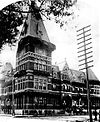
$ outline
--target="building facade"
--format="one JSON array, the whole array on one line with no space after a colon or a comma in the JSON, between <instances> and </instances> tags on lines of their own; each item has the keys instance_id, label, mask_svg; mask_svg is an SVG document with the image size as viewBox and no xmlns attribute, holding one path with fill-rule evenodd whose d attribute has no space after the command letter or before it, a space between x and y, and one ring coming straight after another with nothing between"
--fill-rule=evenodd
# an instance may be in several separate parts
<instances>
[{"instance_id":1,"label":"building facade","mask_svg":"<svg viewBox=\"0 0 100 122\"><path fill-rule=\"evenodd\" d=\"M52 65L52 53L56 48L56 46L49 41L48 35L44 26L43 21L39 13L36 13L32 12L34 13L29 13L24 24L21 35L18 45L18 47L16 55L16 67L15 71L10 72L10 73L7 78L4 79L4 82L2 86L1 84L1 90L2 92L0 98L1 104L1 108L4 113L8 113L24 115L52 115L66 112L76 114L78 109L82 115L83 110L87 110L87 98L86 77L84 73L84 72L69 69L67 62L65 62L65 64L63 68L63 70L59 70L59 67L55 65ZM100 102L99 97L95 96L98 94L97 91L97 86L100 92L100 89L99 80L98 83L96 82L91 83L91 91L92 97L96 97L97 98L96 107L100 106ZM94 106L94 101L92 101L92 106Z\"/></svg>"}]
</instances>

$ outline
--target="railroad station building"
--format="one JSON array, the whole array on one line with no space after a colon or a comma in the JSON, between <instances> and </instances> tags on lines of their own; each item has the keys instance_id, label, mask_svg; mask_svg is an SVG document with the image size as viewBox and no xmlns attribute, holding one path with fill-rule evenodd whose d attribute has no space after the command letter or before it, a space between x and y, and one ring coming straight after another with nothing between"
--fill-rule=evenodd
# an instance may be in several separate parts
<instances>
[{"instance_id":1,"label":"railroad station building","mask_svg":"<svg viewBox=\"0 0 100 122\"><path fill-rule=\"evenodd\" d=\"M43 115L59 114L61 111L71 113L71 111L76 112L76 108L81 108L80 111L82 114L82 110L86 110L87 108L87 96L86 77L85 73L81 71L74 70L69 68L69 67L66 60L62 70L59 69L59 66L55 65L52 65L52 53L56 48L56 46L52 43L50 41L42 19L39 13L36 13L32 12L34 13L29 13L24 24L18 44L18 47L16 55L16 68L11 70L8 74L5 79L3 79L0 83L1 89L0 100L1 104L0 108L4 113L8 113L11 114L11 113L23 115L40 115L45 114ZM90 80L89 79L91 97L92 108L96 108L100 107L100 82L96 77L92 70L89 70L89 74Z\"/></svg>"}]
</instances>

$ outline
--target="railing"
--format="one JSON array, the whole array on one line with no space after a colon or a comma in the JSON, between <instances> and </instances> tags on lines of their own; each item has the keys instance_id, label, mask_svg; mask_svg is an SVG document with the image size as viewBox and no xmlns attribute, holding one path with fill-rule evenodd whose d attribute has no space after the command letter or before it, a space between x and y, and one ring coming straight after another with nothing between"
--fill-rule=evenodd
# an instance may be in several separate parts
<instances>
[{"instance_id":1,"label":"railing","mask_svg":"<svg viewBox=\"0 0 100 122\"><path fill-rule=\"evenodd\" d=\"M39 82L35 82L30 80L31 81L28 80L23 82L17 83L15 85L15 92L23 90L26 90L28 88L32 90L37 90L46 91L47 89L47 84L43 83L41 84L43 85L39 85Z\"/></svg>"},{"instance_id":2,"label":"railing","mask_svg":"<svg viewBox=\"0 0 100 122\"><path fill-rule=\"evenodd\" d=\"M62 91L65 92L69 92L73 94L78 94L79 92L82 96L83 95L87 94L87 90L86 89L82 90L81 88L77 88L79 89L69 86L71 85L67 85L66 89L62 84Z\"/></svg>"},{"instance_id":3,"label":"railing","mask_svg":"<svg viewBox=\"0 0 100 122\"><path fill-rule=\"evenodd\" d=\"M20 60L18 61L22 60L28 56L31 56L38 59L42 59L48 61L46 60L51 61L51 57L46 56L38 54L39 53L35 53L28 51L30 52L28 52L17 58L17 60Z\"/></svg>"}]
</instances>

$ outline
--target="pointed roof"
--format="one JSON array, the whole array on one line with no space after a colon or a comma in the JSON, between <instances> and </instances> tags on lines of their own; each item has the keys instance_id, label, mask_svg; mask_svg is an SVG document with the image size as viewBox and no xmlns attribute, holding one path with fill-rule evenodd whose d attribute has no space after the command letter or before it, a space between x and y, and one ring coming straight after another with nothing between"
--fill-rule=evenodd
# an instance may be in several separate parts
<instances>
[{"instance_id":1,"label":"pointed roof","mask_svg":"<svg viewBox=\"0 0 100 122\"><path fill-rule=\"evenodd\" d=\"M35 15L32 11L31 13L28 13L27 17L22 30L21 37L31 36L32 37L38 38L45 41L50 42L48 35L46 30L42 19L40 13L36 14Z\"/></svg>"},{"instance_id":2,"label":"pointed roof","mask_svg":"<svg viewBox=\"0 0 100 122\"><path fill-rule=\"evenodd\" d=\"M95 74L94 73L91 69L88 69L88 79L94 81L99 81Z\"/></svg>"},{"instance_id":3,"label":"pointed roof","mask_svg":"<svg viewBox=\"0 0 100 122\"><path fill-rule=\"evenodd\" d=\"M72 77L72 71L70 70L67 62L65 58L65 63L63 69L62 68L62 73L67 75L70 80L70 82L71 82L73 78L72 79L73 75Z\"/></svg>"},{"instance_id":4,"label":"pointed roof","mask_svg":"<svg viewBox=\"0 0 100 122\"><path fill-rule=\"evenodd\" d=\"M82 83L84 82L80 79L84 78L85 80L85 73L81 71L71 69L73 76L73 81L75 82Z\"/></svg>"},{"instance_id":5,"label":"pointed roof","mask_svg":"<svg viewBox=\"0 0 100 122\"><path fill-rule=\"evenodd\" d=\"M25 21L21 32L20 39L18 46L18 48L17 52L19 52L26 43L28 43L28 40L30 44L30 41L33 45L33 43L36 44L42 44L49 50L54 51L56 48L56 46L52 43L50 41L46 30L42 19L37 6L34 6L32 3L32 7L33 9L29 11L31 13L28 13ZM34 3L34 2L35 1L31 2Z\"/></svg>"},{"instance_id":6,"label":"pointed roof","mask_svg":"<svg viewBox=\"0 0 100 122\"><path fill-rule=\"evenodd\" d=\"M65 71L69 70L69 67L67 62L65 58L65 64L62 71L64 72Z\"/></svg>"},{"instance_id":7,"label":"pointed roof","mask_svg":"<svg viewBox=\"0 0 100 122\"><path fill-rule=\"evenodd\" d=\"M59 72L60 70L59 71L59 66L55 65L52 65L52 68L54 72Z\"/></svg>"}]
</instances>

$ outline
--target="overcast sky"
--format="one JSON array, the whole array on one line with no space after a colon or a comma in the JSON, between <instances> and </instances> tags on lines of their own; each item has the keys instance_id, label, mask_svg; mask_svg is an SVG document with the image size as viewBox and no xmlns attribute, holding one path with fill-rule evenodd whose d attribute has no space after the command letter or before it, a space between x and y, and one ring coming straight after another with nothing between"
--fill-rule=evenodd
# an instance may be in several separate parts
<instances>
[{"instance_id":1,"label":"overcast sky","mask_svg":"<svg viewBox=\"0 0 100 122\"><path fill-rule=\"evenodd\" d=\"M94 63L93 61L94 66L92 69L96 75L99 79L100 81L100 70L99 72L100 66L100 29L100 16L99 12L100 10L99 6L100 4L99 0L77 0L78 2L74 9L76 13L76 18L72 21L69 21L69 24L64 27L64 29L62 29L52 21L46 21L45 24L50 40L50 41L56 45L56 50L53 52L52 57L52 61L54 65L55 61L57 64L61 65L62 63L65 59L65 57L70 68L74 69L78 69L79 68L78 65L77 43L76 36L77 35L76 30L88 25L91 25L91 32L93 51L93 55ZM0 55L0 61L4 62L3 63L7 62L11 62L14 67L15 67L16 48L15 50L15 48L11 51L7 46L6 49ZM7 5L18 0L0 0L0 3L1 9ZM80 16L77 17L77 14L78 15ZM74 27L75 25L75 29Z\"/></svg>"}]
</instances>

